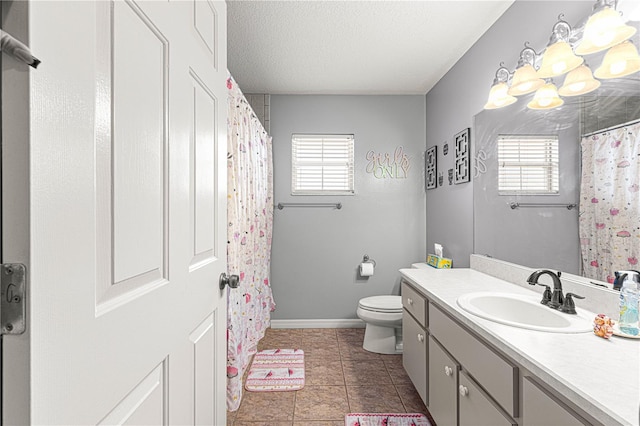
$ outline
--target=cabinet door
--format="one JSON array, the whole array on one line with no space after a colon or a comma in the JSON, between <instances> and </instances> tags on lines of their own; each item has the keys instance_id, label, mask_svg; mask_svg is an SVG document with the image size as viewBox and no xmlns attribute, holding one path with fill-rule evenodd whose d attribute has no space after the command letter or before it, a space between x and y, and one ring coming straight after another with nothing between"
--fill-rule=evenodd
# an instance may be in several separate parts
<instances>
[{"instance_id":1,"label":"cabinet door","mask_svg":"<svg viewBox=\"0 0 640 426\"><path fill-rule=\"evenodd\" d=\"M558 425L569 426L588 424L586 421L581 421L572 413L549 395L528 377L524 377L523 384L523 426L545 425L552 426Z\"/></svg>"},{"instance_id":2,"label":"cabinet door","mask_svg":"<svg viewBox=\"0 0 640 426\"><path fill-rule=\"evenodd\" d=\"M429 390L429 403L428 408L433 418L438 426L457 425L457 419L458 372L460 367L443 349L432 336L429 336L429 344L428 348L429 354L428 366Z\"/></svg>"},{"instance_id":3,"label":"cabinet door","mask_svg":"<svg viewBox=\"0 0 640 426\"><path fill-rule=\"evenodd\" d=\"M416 388L424 403L428 406L427 379L427 333L405 309L403 312L403 364L406 371Z\"/></svg>"},{"instance_id":4,"label":"cabinet door","mask_svg":"<svg viewBox=\"0 0 640 426\"><path fill-rule=\"evenodd\" d=\"M459 374L459 384L458 388L459 398L459 426L516 426L516 423L506 417L465 373L461 371Z\"/></svg>"}]
</instances>

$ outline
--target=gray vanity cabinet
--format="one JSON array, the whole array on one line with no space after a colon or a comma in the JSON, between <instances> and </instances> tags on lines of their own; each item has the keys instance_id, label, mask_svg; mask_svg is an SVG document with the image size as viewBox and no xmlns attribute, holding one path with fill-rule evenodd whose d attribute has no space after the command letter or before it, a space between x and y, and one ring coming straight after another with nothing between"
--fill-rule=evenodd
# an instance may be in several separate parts
<instances>
[{"instance_id":1,"label":"gray vanity cabinet","mask_svg":"<svg viewBox=\"0 0 640 426\"><path fill-rule=\"evenodd\" d=\"M458 374L460 367L457 363L441 346L434 338L433 336L429 336L429 360L428 364L429 390L429 411L438 426L457 425L457 404L458 382Z\"/></svg>"},{"instance_id":2,"label":"gray vanity cabinet","mask_svg":"<svg viewBox=\"0 0 640 426\"><path fill-rule=\"evenodd\" d=\"M404 281L401 288L403 307L403 365L426 406L428 403L427 368L428 352L428 344L426 327L428 307L426 298L418 293L406 283Z\"/></svg>"},{"instance_id":3,"label":"gray vanity cabinet","mask_svg":"<svg viewBox=\"0 0 640 426\"><path fill-rule=\"evenodd\" d=\"M458 388L459 400L459 426L518 426L515 422L502 415L491 400L475 383L463 370L459 375L459 384Z\"/></svg>"},{"instance_id":4,"label":"gray vanity cabinet","mask_svg":"<svg viewBox=\"0 0 640 426\"><path fill-rule=\"evenodd\" d=\"M589 423L581 418L576 414L572 413L570 409L566 407L529 377L525 376L523 379L523 426L554 426L558 425L569 426L576 426Z\"/></svg>"}]
</instances>

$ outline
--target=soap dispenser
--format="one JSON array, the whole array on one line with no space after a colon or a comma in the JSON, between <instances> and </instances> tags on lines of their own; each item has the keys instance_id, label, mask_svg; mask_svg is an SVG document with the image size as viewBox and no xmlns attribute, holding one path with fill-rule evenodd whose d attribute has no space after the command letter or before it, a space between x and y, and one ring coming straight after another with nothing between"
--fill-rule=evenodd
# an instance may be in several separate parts
<instances>
[{"instance_id":1,"label":"soap dispenser","mask_svg":"<svg viewBox=\"0 0 640 426\"><path fill-rule=\"evenodd\" d=\"M640 334L639 325L639 305L640 293L639 284L628 275L621 277L623 280L620 292L620 309L619 328L622 333L633 336Z\"/></svg>"}]
</instances>

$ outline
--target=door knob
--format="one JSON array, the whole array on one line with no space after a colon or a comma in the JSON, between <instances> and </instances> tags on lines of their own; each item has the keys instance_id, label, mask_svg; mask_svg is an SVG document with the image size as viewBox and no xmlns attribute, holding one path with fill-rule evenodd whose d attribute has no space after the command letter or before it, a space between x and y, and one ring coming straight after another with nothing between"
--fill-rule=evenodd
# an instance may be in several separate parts
<instances>
[{"instance_id":1,"label":"door knob","mask_svg":"<svg viewBox=\"0 0 640 426\"><path fill-rule=\"evenodd\" d=\"M453 369L450 367L445 365L444 369L445 375L450 376L453 374Z\"/></svg>"},{"instance_id":2,"label":"door knob","mask_svg":"<svg viewBox=\"0 0 640 426\"><path fill-rule=\"evenodd\" d=\"M222 291L227 284L230 288L237 288L239 285L239 279L238 275L233 275L227 276L224 272L220 274L219 283L219 287Z\"/></svg>"}]
</instances>

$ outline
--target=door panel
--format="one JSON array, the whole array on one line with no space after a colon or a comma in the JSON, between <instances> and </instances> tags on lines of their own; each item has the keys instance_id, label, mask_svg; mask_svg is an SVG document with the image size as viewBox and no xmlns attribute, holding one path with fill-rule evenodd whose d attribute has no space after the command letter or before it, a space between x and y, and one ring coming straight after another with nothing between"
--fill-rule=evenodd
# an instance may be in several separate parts
<instances>
[{"instance_id":1,"label":"door panel","mask_svg":"<svg viewBox=\"0 0 640 426\"><path fill-rule=\"evenodd\" d=\"M193 256L190 266L192 270L214 260L215 234L215 212L216 208L214 195L216 186L215 169L218 141L216 131L217 124L215 120L218 103L214 95L195 71L190 70L190 75L192 80L193 106L191 123L193 127L192 132L191 163L192 165L191 194L193 217L192 237L193 241Z\"/></svg>"},{"instance_id":2,"label":"door panel","mask_svg":"<svg viewBox=\"0 0 640 426\"><path fill-rule=\"evenodd\" d=\"M121 401L117 405L106 417L98 423L102 425L126 424L133 425L151 424L160 425L167 424L166 408L168 395L165 376L166 362L164 362L159 365L147 376Z\"/></svg>"},{"instance_id":3,"label":"door panel","mask_svg":"<svg viewBox=\"0 0 640 426\"><path fill-rule=\"evenodd\" d=\"M97 203L96 207L99 223L97 229L99 274L96 311L101 314L159 287L168 281L169 250L168 243L168 118L168 41L140 8L133 3L118 2L112 5L105 2L97 6L98 31L97 35L98 53L101 57L98 62L97 101L100 105L96 113L96 126Z\"/></svg>"},{"instance_id":4,"label":"door panel","mask_svg":"<svg viewBox=\"0 0 640 426\"><path fill-rule=\"evenodd\" d=\"M225 424L226 293L218 289L218 276L226 270L226 107L226 22L226 3L206 1L3 2L3 25L9 15L16 30L44 62L34 71L3 59L3 129L3 197L16 195L16 187L24 194L16 198L18 208L3 210L3 221L25 232L4 234L5 259L27 264L30 291L28 333L3 341L3 387L3 419L6 424ZM12 105L10 118L6 104Z\"/></svg>"}]
</instances>

